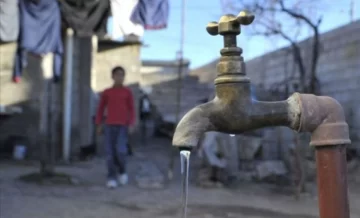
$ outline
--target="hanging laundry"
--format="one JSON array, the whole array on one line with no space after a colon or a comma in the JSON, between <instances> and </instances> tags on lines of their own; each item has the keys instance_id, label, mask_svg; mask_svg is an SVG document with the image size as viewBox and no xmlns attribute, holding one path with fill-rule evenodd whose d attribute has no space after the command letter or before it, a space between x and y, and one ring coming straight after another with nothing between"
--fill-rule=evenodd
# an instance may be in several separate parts
<instances>
[{"instance_id":1,"label":"hanging laundry","mask_svg":"<svg viewBox=\"0 0 360 218\"><path fill-rule=\"evenodd\" d=\"M59 79L61 72L63 45L61 35L61 18L58 4L56 0L19 0L20 20L20 32L18 42L18 46L15 61L13 76L13 81L18 82L21 76L23 69L26 64L26 56L28 51L35 54L42 55L49 53L54 53L54 63L53 65L54 79Z\"/></svg>"},{"instance_id":2,"label":"hanging laundry","mask_svg":"<svg viewBox=\"0 0 360 218\"><path fill-rule=\"evenodd\" d=\"M139 1L140 0L111 0L111 9L112 19L111 30L110 35L112 39L117 40L123 37L125 37L131 35L135 35L141 37L142 37L144 33L144 29L142 25L138 24L136 24L130 19L133 12Z\"/></svg>"},{"instance_id":3,"label":"hanging laundry","mask_svg":"<svg viewBox=\"0 0 360 218\"><path fill-rule=\"evenodd\" d=\"M18 0L0 0L0 41L2 42L6 42L15 41L18 39L19 29L19 13Z\"/></svg>"},{"instance_id":4,"label":"hanging laundry","mask_svg":"<svg viewBox=\"0 0 360 218\"><path fill-rule=\"evenodd\" d=\"M148 30L155 29L162 29L167 27L168 20L169 14L169 4L168 0L139 0L139 2L134 11L131 17L131 20L135 23L141 24L144 28Z\"/></svg>"},{"instance_id":5,"label":"hanging laundry","mask_svg":"<svg viewBox=\"0 0 360 218\"><path fill-rule=\"evenodd\" d=\"M106 34L106 27L107 19L110 13L110 4L109 0L59 0L63 19L68 27L72 28L77 36L91 36L95 34L102 36Z\"/></svg>"}]
</instances>

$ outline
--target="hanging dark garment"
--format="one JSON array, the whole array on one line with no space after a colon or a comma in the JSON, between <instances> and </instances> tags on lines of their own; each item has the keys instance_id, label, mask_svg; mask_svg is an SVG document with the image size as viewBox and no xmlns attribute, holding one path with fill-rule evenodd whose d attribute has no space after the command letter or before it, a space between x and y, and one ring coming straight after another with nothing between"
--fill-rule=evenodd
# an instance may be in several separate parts
<instances>
[{"instance_id":1,"label":"hanging dark garment","mask_svg":"<svg viewBox=\"0 0 360 218\"><path fill-rule=\"evenodd\" d=\"M107 20L110 14L110 4L109 0L59 0L60 4L61 11L64 22L67 26L67 27L72 28L77 36L91 36L94 34L101 36L106 35L106 28Z\"/></svg>"},{"instance_id":2,"label":"hanging dark garment","mask_svg":"<svg viewBox=\"0 0 360 218\"><path fill-rule=\"evenodd\" d=\"M21 76L23 69L26 64L26 58L27 52L42 55L49 53L53 53L54 55L53 71L55 80L59 78L61 73L63 46L61 35L61 18L58 4L56 0L19 0L20 20L20 32L18 42L18 46L15 61L13 76L13 81L18 82Z\"/></svg>"},{"instance_id":3,"label":"hanging dark garment","mask_svg":"<svg viewBox=\"0 0 360 218\"><path fill-rule=\"evenodd\" d=\"M18 39L19 29L19 13L18 0L0 0L0 42L6 42L15 41Z\"/></svg>"},{"instance_id":4,"label":"hanging dark garment","mask_svg":"<svg viewBox=\"0 0 360 218\"><path fill-rule=\"evenodd\" d=\"M139 2L134 11L131 17L131 20L135 23L141 24L145 29L150 30L159 29L163 29L167 27L168 20L169 14L169 4L168 0L139 0Z\"/></svg>"}]
</instances>

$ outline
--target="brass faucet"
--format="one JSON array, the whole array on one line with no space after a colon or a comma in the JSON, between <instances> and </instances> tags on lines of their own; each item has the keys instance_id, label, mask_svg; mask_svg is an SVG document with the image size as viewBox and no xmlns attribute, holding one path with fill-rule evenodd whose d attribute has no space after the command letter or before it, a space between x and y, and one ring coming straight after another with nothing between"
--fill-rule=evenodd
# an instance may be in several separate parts
<instances>
[{"instance_id":1,"label":"brass faucet","mask_svg":"<svg viewBox=\"0 0 360 218\"><path fill-rule=\"evenodd\" d=\"M246 11L242 11L238 16L230 15L223 15L218 22L210 22L206 29L210 35L221 35L224 39L224 46L221 50L221 56L217 67L218 75L214 82L215 86L215 97L212 101L198 106L189 111L180 121L177 125L173 139L173 145L182 149L190 149L198 144L200 138L205 132L216 131L231 134L237 134L263 127L272 126L287 126L299 132L311 132L312 136L310 144L316 148L319 192L323 192L319 196L320 218L349 218L349 210L347 192L346 169L345 145L350 144L349 132L342 107L335 99L329 97L295 93L284 101L268 102L252 100L250 93L250 79L246 76L245 65L241 48L237 47L236 37L240 34L242 25L250 25L254 20L255 16Z\"/></svg>"}]
</instances>

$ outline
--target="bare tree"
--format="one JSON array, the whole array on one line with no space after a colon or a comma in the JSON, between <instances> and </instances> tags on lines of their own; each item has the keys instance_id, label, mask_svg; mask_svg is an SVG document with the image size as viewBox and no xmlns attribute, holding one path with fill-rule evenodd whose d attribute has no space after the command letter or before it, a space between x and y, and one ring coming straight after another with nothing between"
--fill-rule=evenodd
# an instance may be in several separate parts
<instances>
[{"instance_id":1,"label":"bare tree","mask_svg":"<svg viewBox=\"0 0 360 218\"><path fill-rule=\"evenodd\" d=\"M293 74L280 83L288 86L290 82L297 78L299 86L299 91L307 93L318 93L319 91L318 81L316 71L321 49L321 45L319 29L322 20L322 16L316 15L320 5L320 1L301 0L288 1L282 0L230 0L225 4L228 10L237 11L244 9L248 10L255 14L257 18L253 24L252 35L259 35L274 40L274 37L279 37L289 42L294 62L297 66L297 71L298 75ZM311 48L310 57L304 54L304 48L300 44L300 40L307 37L309 29L311 32ZM311 58L308 64L307 58Z\"/></svg>"}]
</instances>

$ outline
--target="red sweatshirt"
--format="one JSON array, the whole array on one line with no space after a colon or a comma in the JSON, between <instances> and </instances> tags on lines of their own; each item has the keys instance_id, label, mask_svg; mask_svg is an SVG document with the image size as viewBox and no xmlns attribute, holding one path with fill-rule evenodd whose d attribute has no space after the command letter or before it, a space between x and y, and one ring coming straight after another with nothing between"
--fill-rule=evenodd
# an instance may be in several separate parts
<instances>
[{"instance_id":1,"label":"red sweatshirt","mask_svg":"<svg viewBox=\"0 0 360 218\"><path fill-rule=\"evenodd\" d=\"M99 104L96 116L96 121L95 119L96 124L102 124L105 109L107 110L107 114L105 124L114 125L125 125L127 126L135 124L135 117L134 102L132 93L130 89L125 87L113 87L108 89L107 89L101 94L101 98Z\"/></svg>"}]
</instances>

